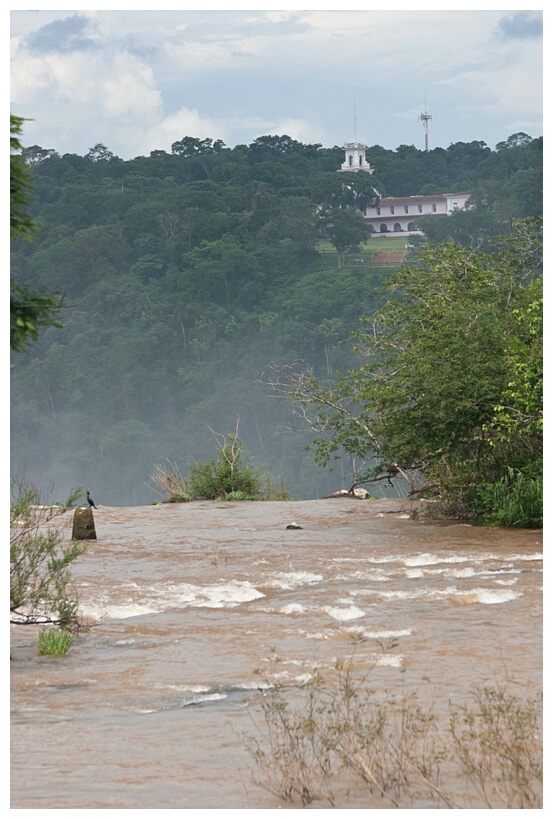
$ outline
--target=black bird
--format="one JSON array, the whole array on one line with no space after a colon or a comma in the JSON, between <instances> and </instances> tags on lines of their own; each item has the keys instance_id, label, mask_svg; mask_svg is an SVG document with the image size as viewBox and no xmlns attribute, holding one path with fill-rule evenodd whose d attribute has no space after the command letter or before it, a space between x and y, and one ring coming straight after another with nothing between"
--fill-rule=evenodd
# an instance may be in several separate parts
<instances>
[{"instance_id":1,"label":"black bird","mask_svg":"<svg viewBox=\"0 0 553 819\"><path fill-rule=\"evenodd\" d=\"M88 503L91 508L97 509L97 508L94 503L94 502L90 496L90 492L88 490L86 494Z\"/></svg>"}]
</instances>

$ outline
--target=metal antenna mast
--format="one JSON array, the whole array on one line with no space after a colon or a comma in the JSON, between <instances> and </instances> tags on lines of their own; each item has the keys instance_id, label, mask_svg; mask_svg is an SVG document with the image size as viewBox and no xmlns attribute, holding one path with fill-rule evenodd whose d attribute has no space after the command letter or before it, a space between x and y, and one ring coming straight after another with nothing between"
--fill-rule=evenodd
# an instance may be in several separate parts
<instances>
[{"instance_id":1,"label":"metal antenna mast","mask_svg":"<svg viewBox=\"0 0 553 819\"><path fill-rule=\"evenodd\" d=\"M425 97L425 108L424 112L420 114L420 119L423 123L425 130L425 151L428 151L428 122L432 119L432 115L427 112L426 107L426 94Z\"/></svg>"}]
</instances>

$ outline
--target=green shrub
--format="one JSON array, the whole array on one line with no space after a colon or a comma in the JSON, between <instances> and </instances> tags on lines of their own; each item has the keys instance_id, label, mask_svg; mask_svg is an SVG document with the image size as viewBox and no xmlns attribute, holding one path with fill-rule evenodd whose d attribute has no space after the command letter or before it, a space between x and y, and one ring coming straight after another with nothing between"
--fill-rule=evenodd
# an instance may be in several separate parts
<instances>
[{"instance_id":1,"label":"green shrub","mask_svg":"<svg viewBox=\"0 0 553 819\"><path fill-rule=\"evenodd\" d=\"M191 464L187 478L183 477L178 467L169 461L167 465L157 465L150 477L155 486L166 496L166 503L179 503L197 499L238 501L267 500L290 500L282 479L276 488L271 480L267 467L254 468L251 464L243 460L244 444L238 436L238 424L235 433L225 436L211 430L216 440L218 451L217 457Z\"/></svg>"},{"instance_id":2,"label":"green shrub","mask_svg":"<svg viewBox=\"0 0 553 819\"><path fill-rule=\"evenodd\" d=\"M45 629L38 634L37 643L39 654L44 655L63 655L67 654L73 642L73 635L64 629Z\"/></svg>"},{"instance_id":3,"label":"green shrub","mask_svg":"<svg viewBox=\"0 0 553 819\"><path fill-rule=\"evenodd\" d=\"M192 500L192 498L190 494L186 492L181 492L171 495L167 500L168 503L181 503L188 502Z\"/></svg>"},{"instance_id":4,"label":"green shrub","mask_svg":"<svg viewBox=\"0 0 553 819\"><path fill-rule=\"evenodd\" d=\"M236 495L248 496L248 499L260 499L261 485L261 477L250 465L241 463L240 457L234 457L230 450L232 444L225 444L217 458L196 463L191 466L189 477L189 489L192 497L200 497L212 500L217 499L225 499L230 495L235 495L234 499L240 499ZM241 449L242 444L237 442Z\"/></svg>"}]
</instances>

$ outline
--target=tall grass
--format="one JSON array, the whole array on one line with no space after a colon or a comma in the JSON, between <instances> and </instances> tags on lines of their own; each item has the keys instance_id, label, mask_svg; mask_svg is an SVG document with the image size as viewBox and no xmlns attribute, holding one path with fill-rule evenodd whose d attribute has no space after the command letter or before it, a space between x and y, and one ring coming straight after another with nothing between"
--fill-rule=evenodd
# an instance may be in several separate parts
<instances>
[{"instance_id":1,"label":"tall grass","mask_svg":"<svg viewBox=\"0 0 553 819\"><path fill-rule=\"evenodd\" d=\"M46 629L39 632L37 639L37 646L40 655L63 655L67 654L73 642L74 636L64 629Z\"/></svg>"},{"instance_id":2,"label":"tall grass","mask_svg":"<svg viewBox=\"0 0 553 819\"><path fill-rule=\"evenodd\" d=\"M503 527L522 528L541 528L543 524L543 481L541 476L535 477L529 476L517 470L510 468L507 473L501 480L494 483L488 484L479 491L477 501L477 513L479 518L486 522Z\"/></svg>"}]
</instances>

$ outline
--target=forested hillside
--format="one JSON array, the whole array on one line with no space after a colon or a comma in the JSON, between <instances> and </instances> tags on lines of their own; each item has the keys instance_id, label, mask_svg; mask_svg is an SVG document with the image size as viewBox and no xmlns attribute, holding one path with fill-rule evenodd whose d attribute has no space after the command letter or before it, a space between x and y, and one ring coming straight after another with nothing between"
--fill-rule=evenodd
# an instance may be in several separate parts
<instances>
[{"instance_id":1,"label":"forested hillside","mask_svg":"<svg viewBox=\"0 0 553 819\"><path fill-rule=\"evenodd\" d=\"M35 242L12 242L12 277L38 291L65 293L60 329L48 327L29 350L12 356L12 471L60 498L73 486L91 487L97 503L109 505L147 503L157 497L147 485L155 465L169 460L181 467L212 455L214 444L210 430L233 432L240 417L240 434L255 462L269 464L275 483L282 477L292 497L309 499L341 487L349 478L340 471L329 477L304 450L310 439L305 430L289 431L293 421L290 404L275 398L259 380L266 367L303 359L325 378L355 365L350 347L339 343L360 328L360 320L381 306L380 285L389 270L371 263L371 256L393 239L370 238L355 211L376 195L411 195L470 189L474 194L474 211L429 219L425 229L433 242L452 237L463 244L485 245L495 233L509 234L515 218L541 214L542 140L517 133L492 150L479 141L426 152L405 145L392 152L375 145L367 151L375 175L335 173L343 160L343 149L301 144L285 136L266 136L228 150L222 142L185 137L166 151L123 161L98 144L84 157L31 146L23 154L32 171L32 203L28 213L40 227Z\"/></svg>"}]
</instances>

